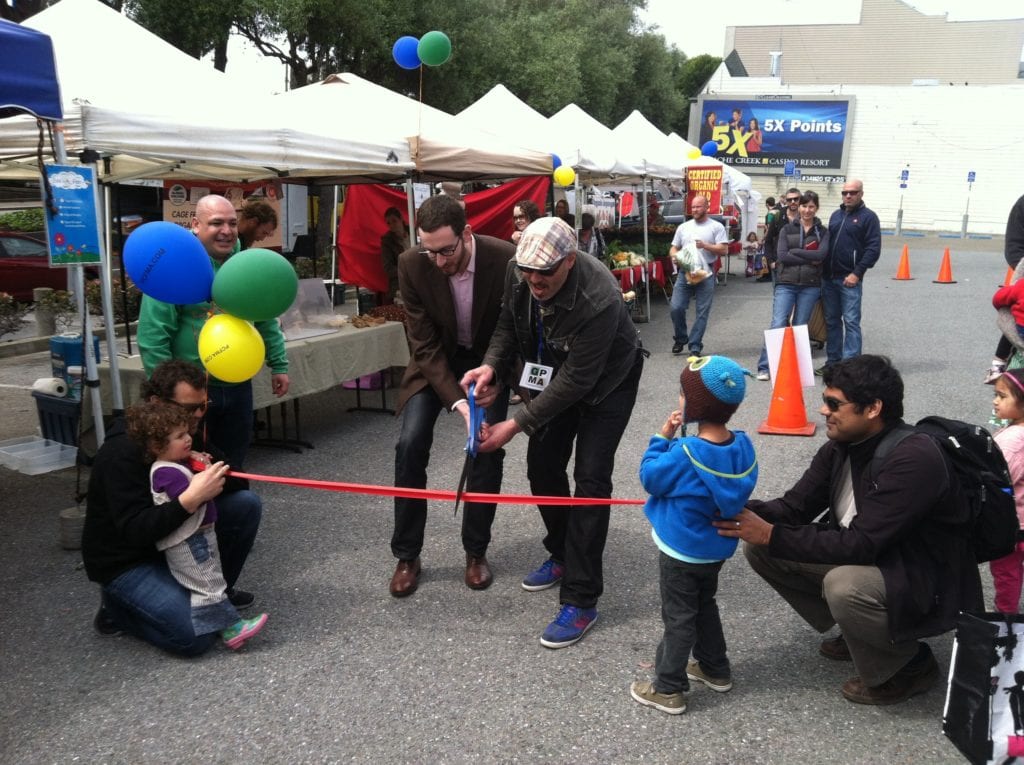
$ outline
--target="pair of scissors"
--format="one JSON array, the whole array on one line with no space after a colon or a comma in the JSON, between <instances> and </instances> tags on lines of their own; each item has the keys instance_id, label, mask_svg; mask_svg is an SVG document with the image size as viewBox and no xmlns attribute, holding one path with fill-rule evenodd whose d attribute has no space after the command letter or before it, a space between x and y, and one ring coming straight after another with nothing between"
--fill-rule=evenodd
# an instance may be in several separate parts
<instances>
[{"instance_id":1,"label":"pair of scissors","mask_svg":"<svg viewBox=\"0 0 1024 765\"><path fill-rule=\"evenodd\" d=\"M471 383L468 388L467 399L469 410L469 431L465 448L466 456L456 493L453 516L457 514L461 499L471 474L478 447L478 436L484 420L484 409L475 404L475 384Z\"/></svg>"}]
</instances>

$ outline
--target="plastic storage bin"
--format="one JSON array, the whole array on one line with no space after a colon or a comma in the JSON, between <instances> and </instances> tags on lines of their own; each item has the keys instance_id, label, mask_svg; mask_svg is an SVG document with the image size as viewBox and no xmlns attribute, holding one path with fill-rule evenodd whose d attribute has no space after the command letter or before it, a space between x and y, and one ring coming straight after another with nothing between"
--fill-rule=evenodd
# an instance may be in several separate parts
<instances>
[{"instance_id":1,"label":"plastic storage bin","mask_svg":"<svg viewBox=\"0 0 1024 765\"><path fill-rule=\"evenodd\" d=\"M78 443L78 430L81 407L81 402L77 400L52 396L32 390L32 396L36 399L41 431L44 438L61 443L76 447Z\"/></svg>"},{"instance_id":2,"label":"plastic storage bin","mask_svg":"<svg viewBox=\"0 0 1024 765\"><path fill-rule=\"evenodd\" d=\"M32 436L7 440L0 443L0 463L23 474L34 475L74 466L77 456L77 447L38 437Z\"/></svg>"}]
</instances>

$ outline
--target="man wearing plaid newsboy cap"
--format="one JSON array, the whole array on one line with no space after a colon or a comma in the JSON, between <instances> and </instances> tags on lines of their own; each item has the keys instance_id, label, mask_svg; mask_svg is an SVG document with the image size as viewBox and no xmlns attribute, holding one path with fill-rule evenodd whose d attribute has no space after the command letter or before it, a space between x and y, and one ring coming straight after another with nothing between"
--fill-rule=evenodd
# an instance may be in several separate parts
<instances>
[{"instance_id":1,"label":"man wearing plaid newsboy cap","mask_svg":"<svg viewBox=\"0 0 1024 765\"><path fill-rule=\"evenodd\" d=\"M520 432L528 434L527 473L534 495L571 496L567 465L575 450L575 497L611 498L614 456L633 409L645 355L618 286L608 269L597 259L577 256L576 232L560 218L546 217L532 222L522 233L515 259L507 268L502 312L482 365L461 378L464 389L474 382L477 402L487 407L496 390L495 381L507 377L519 359L525 366L520 384L534 391L531 401L518 409L513 417L484 428L480 451L498 450ZM540 638L544 647L559 648L576 643L597 619L596 604L603 590L602 557L609 527L610 506L543 506L539 509L547 532L543 542L549 557L521 583L528 592L542 590L560 583L560 612Z\"/></svg>"}]
</instances>

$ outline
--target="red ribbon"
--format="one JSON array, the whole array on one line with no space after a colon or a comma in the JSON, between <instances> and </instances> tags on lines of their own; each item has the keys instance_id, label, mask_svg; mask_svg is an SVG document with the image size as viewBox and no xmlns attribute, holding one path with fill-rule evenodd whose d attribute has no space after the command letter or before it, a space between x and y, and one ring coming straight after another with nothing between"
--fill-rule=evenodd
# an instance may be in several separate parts
<instances>
[{"instance_id":1,"label":"red ribbon","mask_svg":"<svg viewBox=\"0 0 1024 765\"><path fill-rule=\"evenodd\" d=\"M435 490L349 483L257 474L229 471L228 475L243 479L331 491L371 495L423 499L455 501L455 491ZM465 502L515 504L594 506L601 505L643 505L645 500L605 498L538 496L526 494L497 494L470 492L464 492L461 500Z\"/></svg>"}]
</instances>

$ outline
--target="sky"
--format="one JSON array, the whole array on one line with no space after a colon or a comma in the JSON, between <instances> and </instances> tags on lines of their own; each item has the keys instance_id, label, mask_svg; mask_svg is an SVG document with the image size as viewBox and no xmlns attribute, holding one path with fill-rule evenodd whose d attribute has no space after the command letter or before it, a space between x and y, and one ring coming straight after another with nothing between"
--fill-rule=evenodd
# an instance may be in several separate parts
<instances>
[{"instance_id":1,"label":"sky","mask_svg":"<svg viewBox=\"0 0 1024 765\"><path fill-rule=\"evenodd\" d=\"M694 0L647 0L648 8L641 16L643 23L657 25L669 44L673 44L689 57L704 54L723 56L725 28L736 23L775 25L785 23L858 23L861 3L848 1L828 3L817 0L729 0L726 13L707 12L707 6ZM233 76L243 76L269 94L285 90L287 77L284 65L277 61L263 56L242 38L234 36L229 45L227 72ZM947 13L950 21L1024 17L1024 2L1020 0L918 0L909 4L928 15Z\"/></svg>"},{"instance_id":2,"label":"sky","mask_svg":"<svg viewBox=\"0 0 1024 765\"><path fill-rule=\"evenodd\" d=\"M707 12L713 5L702 6L695 2L676 0L647 0L648 9L641 17L645 23L658 25L667 42L674 45L689 57L706 54L723 57L725 28L731 25L776 25L788 23L858 23L860 14L860 2L823 2L819 0L729 0L728 5L717 6L728 11L721 13ZM1024 17L1024 4L1019 0L919 0L907 3L926 15L948 14L948 21L958 21Z\"/></svg>"}]
</instances>

